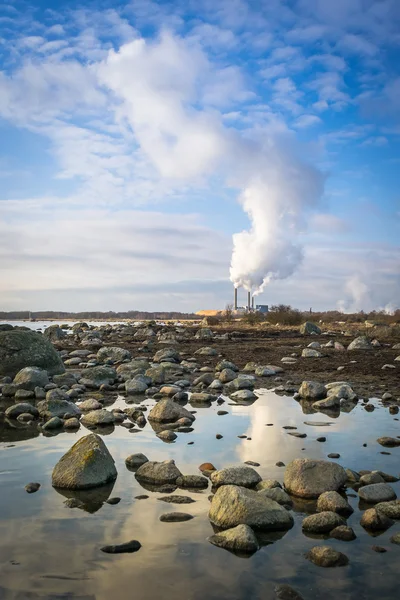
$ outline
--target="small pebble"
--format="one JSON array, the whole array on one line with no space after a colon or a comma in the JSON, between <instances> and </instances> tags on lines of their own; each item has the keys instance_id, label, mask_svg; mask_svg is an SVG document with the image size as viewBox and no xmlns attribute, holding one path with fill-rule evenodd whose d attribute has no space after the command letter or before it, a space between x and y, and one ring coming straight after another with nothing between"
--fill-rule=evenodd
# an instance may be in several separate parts
<instances>
[{"instance_id":1,"label":"small pebble","mask_svg":"<svg viewBox=\"0 0 400 600\"><path fill-rule=\"evenodd\" d=\"M374 545L373 547L372 545L372 550L373 550L378 553L386 553L387 551L388 550L383 547Z\"/></svg>"}]
</instances>

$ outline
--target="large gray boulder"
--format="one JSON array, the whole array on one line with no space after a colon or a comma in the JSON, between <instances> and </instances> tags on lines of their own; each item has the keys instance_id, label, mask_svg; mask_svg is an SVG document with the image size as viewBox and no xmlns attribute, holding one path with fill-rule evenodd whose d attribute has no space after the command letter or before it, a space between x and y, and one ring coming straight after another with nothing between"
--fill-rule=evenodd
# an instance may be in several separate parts
<instances>
[{"instance_id":1,"label":"large gray boulder","mask_svg":"<svg viewBox=\"0 0 400 600\"><path fill-rule=\"evenodd\" d=\"M251 554L255 552L259 549L258 541L252 529L247 525L242 524L233 528L220 532L209 537L208 541L214 545L235 552L246 554Z\"/></svg>"},{"instance_id":2,"label":"large gray boulder","mask_svg":"<svg viewBox=\"0 0 400 600\"><path fill-rule=\"evenodd\" d=\"M289 493L304 498L317 498L323 493L327 491L338 491L345 483L347 479L346 471L339 465L330 461L306 459L294 459L286 468L284 476L284 486Z\"/></svg>"},{"instance_id":3,"label":"large gray boulder","mask_svg":"<svg viewBox=\"0 0 400 600\"><path fill-rule=\"evenodd\" d=\"M50 342L42 335L36 332L30 331L14 330L10 331L0 331L0 377L8 376L13 377L22 369L26 367L38 367L46 370L49 375L59 374L64 372L65 368L59 355Z\"/></svg>"},{"instance_id":4,"label":"large gray boulder","mask_svg":"<svg viewBox=\"0 0 400 600\"><path fill-rule=\"evenodd\" d=\"M47 371L38 367L25 367L18 372L15 377L13 382L17 387L19 389L29 390L34 391L35 387L45 387L49 383L49 379Z\"/></svg>"},{"instance_id":5,"label":"large gray boulder","mask_svg":"<svg viewBox=\"0 0 400 600\"><path fill-rule=\"evenodd\" d=\"M115 363L120 362L131 359L131 354L128 350L118 347L108 347L104 346L97 353L97 359L101 362L111 361Z\"/></svg>"},{"instance_id":6,"label":"large gray boulder","mask_svg":"<svg viewBox=\"0 0 400 600\"><path fill-rule=\"evenodd\" d=\"M349 344L349 345L347 349L350 350L373 350L373 346L370 341L366 336L361 336L356 338Z\"/></svg>"},{"instance_id":7,"label":"large gray boulder","mask_svg":"<svg viewBox=\"0 0 400 600\"><path fill-rule=\"evenodd\" d=\"M250 488L255 487L262 479L260 475L252 468L247 466L234 466L215 471L211 475L211 482L214 487L218 487L226 485L232 485Z\"/></svg>"},{"instance_id":8,"label":"large gray boulder","mask_svg":"<svg viewBox=\"0 0 400 600\"><path fill-rule=\"evenodd\" d=\"M52 485L59 488L76 490L92 488L103 485L116 479L117 473L114 461L106 446L100 436L94 434L90 434L77 441L70 449L59 461L53 469L52 478Z\"/></svg>"},{"instance_id":9,"label":"large gray boulder","mask_svg":"<svg viewBox=\"0 0 400 600\"><path fill-rule=\"evenodd\" d=\"M103 365L85 369L79 382L90 388L99 388L102 384L108 385L112 384L117 378L117 372L112 366Z\"/></svg>"},{"instance_id":10,"label":"large gray boulder","mask_svg":"<svg viewBox=\"0 0 400 600\"><path fill-rule=\"evenodd\" d=\"M327 491L320 495L317 502L317 509L319 512L332 511L339 514L344 515L350 515L353 511L352 507L349 504L346 499L337 492L333 491Z\"/></svg>"},{"instance_id":11,"label":"large gray boulder","mask_svg":"<svg viewBox=\"0 0 400 600\"><path fill-rule=\"evenodd\" d=\"M175 483L178 478L183 476L182 474L176 466L174 460L167 460L163 462L148 461L141 465L136 472L137 479L143 481L144 483L157 484L162 484Z\"/></svg>"},{"instance_id":12,"label":"large gray boulder","mask_svg":"<svg viewBox=\"0 0 400 600\"><path fill-rule=\"evenodd\" d=\"M319 334L317 335L321 334L321 330L316 324L307 321L300 326L300 333L304 335Z\"/></svg>"},{"instance_id":13,"label":"large gray boulder","mask_svg":"<svg viewBox=\"0 0 400 600\"><path fill-rule=\"evenodd\" d=\"M194 422L195 416L186 409L168 398L164 398L166 399L161 400L153 407L149 413L148 418L151 421L163 423L174 422L182 418L187 418Z\"/></svg>"},{"instance_id":14,"label":"large gray boulder","mask_svg":"<svg viewBox=\"0 0 400 600\"><path fill-rule=\"evenodd\" d=\"M241 487L232 485L224 485L219 488L212 499L209 514L210 521L215 525L224 529L228 529L243 524L255 529L266 530L283 530L290 529L293 525L293 519L290 513L276 502L268 498L264 497L261 493Z\"/></svg>"}]
</instances>

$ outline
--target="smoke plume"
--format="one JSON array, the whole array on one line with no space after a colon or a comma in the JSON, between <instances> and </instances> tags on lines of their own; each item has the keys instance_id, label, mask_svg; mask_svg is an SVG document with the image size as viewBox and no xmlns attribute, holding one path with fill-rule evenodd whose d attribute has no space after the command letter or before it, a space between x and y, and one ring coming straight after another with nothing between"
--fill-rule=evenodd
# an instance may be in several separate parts
<instances>
[{"instance_id":1,"label":"smoke plume","mask_svg":"<svg viewBox=\"0 0 400 600\"><path fill-rule=\"evenodd\" d=\"M220 109L228 96L245 99L240 73L232 67L217 69L195 43L164 32L155 43L138 39L121 47L118 52L110 51L107 60L99 66L98 75L102 83L115 93L117 119L127 122L133 131L139 146L163 177L173 180L187 180L195 184L212 175L222 176L228 186L238 191L238 199L250 221L250 229L234 235L230 277L236 287L242 286L256 294L272 279L282 279L290 276L301 262L302 250L298 240L299 231L304 229L309 211L317 205L323 191L323 179L321 173L300 160L286 136L273 134L263 127L262 131L232 129L224 124Z\"/></svg>"}]
</instances>

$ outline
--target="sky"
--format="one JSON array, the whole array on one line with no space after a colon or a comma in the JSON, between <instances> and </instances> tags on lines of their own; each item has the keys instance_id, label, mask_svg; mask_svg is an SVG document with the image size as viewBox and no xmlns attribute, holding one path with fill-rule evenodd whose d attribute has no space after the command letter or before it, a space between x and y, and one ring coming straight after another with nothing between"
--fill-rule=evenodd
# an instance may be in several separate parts
<instances>
[{"instance_id":1,"label":"sky","mask_svg":"<svg viewBox=\"0 0 400 600\"><path fill-rule=\"evenodd\" d=\"M256 291L258 304L289 304L300 309L357 311L400 307L400 3L396 0L196 0L150 1L5 0L0 6L0 310L174 310L189 312L204 309L222 309L233 300L233 283ZM239 288L239 303L245 303L246 290Z\"/></svg>"}]
</instances>

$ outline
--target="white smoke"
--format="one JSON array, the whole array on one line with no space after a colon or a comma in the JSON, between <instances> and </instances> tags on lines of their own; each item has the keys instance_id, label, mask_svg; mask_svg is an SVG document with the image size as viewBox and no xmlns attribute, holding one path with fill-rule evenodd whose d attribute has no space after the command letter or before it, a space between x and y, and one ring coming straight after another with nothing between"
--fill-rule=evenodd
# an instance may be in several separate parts
<instances>
[{"instance_id":1,"label":"white smoke","mask_svg":"<svg viewBox=\"0 0 400 600\"><path fill-rule=\"evenodd\" d=\"M368 287L359 274L355 274L347 279L344 288L344 292L345 296L344 299L340 300L337 307L343 312L356 312L368 309L370 304L370 292Z\"/></svg>"},{"instance_id":2,"label":"white smoke","mask_svg":"<svg viewBox=\"0 0 400 600\"><path fill-rule=\"evenodd\" d=\"M225 126L217 106L226 101L227 89L229 94L244 97L239 72L233 68L216 69L196 44L164 32L155 43L139 39L121 47L118 52L110 51L107 59L97 70L102 83L114 92L117 101L116 112L120 120L127 120L139 145L162 175L171 179L196 181L216 173L223 175L227 185L239 191L239 200L251 223L250 229L234 235L230 277L236 287L242 286L256 294L272 279L289 277L302 260L302 250L297 241L299 230L304 228L308 211L317 205L323 191L323 179L321 173L301 161L284 138L267 132L243 132Z\"/></svg>"}]
</instances>

